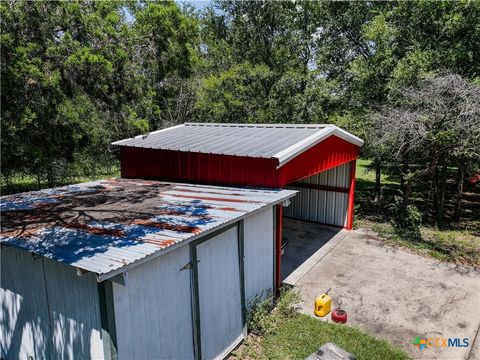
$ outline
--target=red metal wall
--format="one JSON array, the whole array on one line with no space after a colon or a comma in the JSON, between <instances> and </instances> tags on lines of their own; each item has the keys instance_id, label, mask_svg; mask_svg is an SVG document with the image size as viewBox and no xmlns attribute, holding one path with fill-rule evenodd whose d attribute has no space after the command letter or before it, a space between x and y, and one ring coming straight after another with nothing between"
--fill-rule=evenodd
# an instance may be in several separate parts
<instances>
[{"instance_id":1,"label":"red metal wall","mask_svg":"<svg viewBox=\"0 0 480 360\"><path fill-rule=\"evenodd\" d=\"M129 147L121 147L121 176L127 178L138 178L193 182L217 185L231 185L269 187L281 187L304 178L356 159L358 152L357 146L335 136L331 136L293 159L277 170L278 160L214 154L205 154L164 150Z\"/></svg>"},{"instance_id":2,"label":"red metal wall","mask_svg":"<svg viewBox=\"0 0 480 360\"><path fill-rule=\"evenodd\" d=\"M265 159L212 154L205 154L163 150L128 147L121 147L121 176L127 178L136 178L155 179L171 181L179 181L217 185L233 185L267 187L280 187L276 167L278 163L276 159Z\"/></svg>"}]
</instances>

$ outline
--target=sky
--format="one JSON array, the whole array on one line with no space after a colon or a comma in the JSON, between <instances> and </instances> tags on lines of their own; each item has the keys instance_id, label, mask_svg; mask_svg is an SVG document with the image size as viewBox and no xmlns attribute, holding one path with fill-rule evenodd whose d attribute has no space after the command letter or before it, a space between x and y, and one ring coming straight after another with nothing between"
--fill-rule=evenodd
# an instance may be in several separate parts
<instances>
[{"instance_id":1,"label":"sky","mask_svg":"<svg viewBox=\"0 0 480 360\"><path fill-rule=\"evenodd\" d=\"M211 3L212 2L208 0L198 1L199 0L194 1L190 1L180 0L181 1L176 0L176 2L180 4L185 3L189 4L193 6L197 9L199 10L203 10L205 7Z\"/></svg>"}]
</instances>

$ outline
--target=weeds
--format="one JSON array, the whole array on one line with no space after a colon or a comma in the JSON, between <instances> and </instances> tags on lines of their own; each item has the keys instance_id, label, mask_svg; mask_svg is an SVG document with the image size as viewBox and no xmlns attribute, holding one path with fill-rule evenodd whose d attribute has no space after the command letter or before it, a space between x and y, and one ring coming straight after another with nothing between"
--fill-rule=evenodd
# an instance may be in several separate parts
<instances>
[{"instance_id":1,"label":"weeds","mask_svg":"<svg viewBox=\"0 0 480 360\"><path fill-rule=\"evenodd\" d=\"M261 294L251 299L248 304L247 321L249 330L256 335L264 335L271 334L276 328L277 323L282 320L290 318L297 314L297 307L300 300L300 296L296 290L282 288L279 297L275 299L274 295L270 293L265 296Z\"/></svg>"}]
</instances>

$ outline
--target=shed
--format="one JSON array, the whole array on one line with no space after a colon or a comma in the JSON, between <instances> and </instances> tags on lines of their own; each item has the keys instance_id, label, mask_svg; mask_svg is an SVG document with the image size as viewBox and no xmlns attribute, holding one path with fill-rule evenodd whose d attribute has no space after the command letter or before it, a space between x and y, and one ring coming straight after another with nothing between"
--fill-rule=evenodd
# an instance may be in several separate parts
<instances>
[{"instance_id":1,"label":"shed","mask_svg":"<svg viewBox=\"0 0 480 360\"><path fill-rule=\"evenodd\" d=\"M246 335L246 309L251 299L264 296L274 288L275 260L275 207L296 195L294 190L235 188L131 179L111 179L8 196L1 198L2 227L0 240L1 246L1 357L6 359L83 358L129 359L160 358L192 358L203 359L222 358Z\"/></svg>"},{"instance_id":2,"label":"shed","mask_svg":"<svg viewBox=\"0 0 480 360\"><path fill-rule=\"evenodd\" d=\"M127 178L140 178L224 185L258 186L272 188L285 188L298 190L299 194L292 200L292 204L282 212L278 211L277 226L277 240L280 244L282 237L282 217L324 224L348 229L352 229L353 219L356 159L363 140L334 125L322 124L304 124L300 125L280 124L229 124L207 123L187 123L112 143L120 148L121 168L121 176ZM276 286L280 286L281 276L279 272ZM277 262L281 263L281 256L277 253Z\"/></svg>"}]
</instances>

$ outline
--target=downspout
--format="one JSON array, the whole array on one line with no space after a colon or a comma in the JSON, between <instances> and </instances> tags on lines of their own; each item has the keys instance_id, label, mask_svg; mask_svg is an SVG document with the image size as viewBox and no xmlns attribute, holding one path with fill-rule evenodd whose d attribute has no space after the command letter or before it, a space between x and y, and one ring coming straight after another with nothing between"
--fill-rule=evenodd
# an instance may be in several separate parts
<instances>
[{"instance_id":1,"label":"downspout","mask_svg":"<svg viewBox=\"0 0 480 360\"><path fill-rule=\"evenodd\" d=\"M347 220L346 229L348 230L352 230L353 226L354 206L354 194L356 178L355 176L356 164L356 160L354 160L350 162L350 184L349 188L348 209Z\"/></svg>"}]
</instances>

